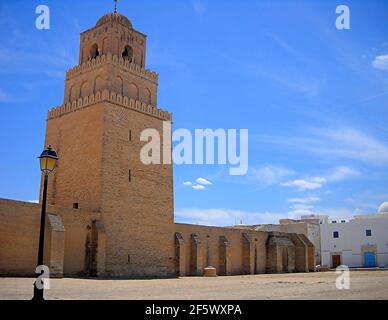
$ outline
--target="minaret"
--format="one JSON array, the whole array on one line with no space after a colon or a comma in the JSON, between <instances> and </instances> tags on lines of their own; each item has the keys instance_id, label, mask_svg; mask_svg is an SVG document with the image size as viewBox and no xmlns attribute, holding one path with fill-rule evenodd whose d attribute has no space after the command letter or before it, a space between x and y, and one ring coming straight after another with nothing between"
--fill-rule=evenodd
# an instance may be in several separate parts
<instances>
[{"instance_id":1,"label":"minaret","mask_svg":"<svg viewBox=\"0 0 388 320\"><path fill-rule=\"evenodd\" d=\"M99 214L99 225L104 227L106 235L105 262L106 275L123 277L152 276L169 276L174 274L174 234L172 165L144 165L140 160L140 150L144 143L140 141L140 133L147 128L153 128L159 131L162 138L163 121L171 122L172 114L157 107L158 73L145 69L146 59L146 35L134 29L128 18L118 13L115 1L115 11L101 17L94 27L80 34L79 64L66 72L64 104L48 112L46 135L46 145L51 144L60 158L56 172L49 186L48 200L52 205L85 209Z\"/></svg>"}]
</instances>

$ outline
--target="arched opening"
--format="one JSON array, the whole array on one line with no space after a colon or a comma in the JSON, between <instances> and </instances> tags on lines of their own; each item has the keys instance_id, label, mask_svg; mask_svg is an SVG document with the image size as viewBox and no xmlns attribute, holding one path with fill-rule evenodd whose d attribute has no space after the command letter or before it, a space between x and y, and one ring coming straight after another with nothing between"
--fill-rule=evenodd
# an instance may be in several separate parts
<instances>
[{"instance_id":1,"label":"arched opening","mask_svg":"<svg viewBox=\"0 0 388 320\"><path fill-rule=\"evenodd\" d=\"M89 95L90 93L89 86L87 81L85 81L81 86L81 97L84 97Z\"/></svg>"},{"instance_id":2,"label":"arched opening","mask_svg":"<svg viewBox=\"0 0 388 320\"><path fill-rule=\"evenodd\" d=\"M95 44L91 47L90 52L90 58L91 60L96 58L100 55L99 53L99 49L97 44Z\"/></svg>"},{"instance_id":3,"label":"arched opening","mask_svg":"<svg viewBox=\"0 0 388 320\"><path fill-rule=\"evenodd\" d=\"M258 256L258 250L256 245L255 243L254 252L254 274L257 274L258 272L258 260L257 262Z\"/></svg>"},{"instance_id":4,"label":"arched opening","mask_svg":"<svg viewBox=\"0 0 388 320\"><path fill-rule=\"evenodd\" d=\"M124 60L128 60L131 63L133 59L133 50L131 46L127 45L128 46L125 46L123 53L122 51L122 56Z\"/></svg>"},{"instance_id":5,"label":"arched opening","mask_svg":"<svg viewBox=\"0 0 388 320\"><path fill-rule=\"evenodd\" d=\"M84 268L84 275L93 277L97 276L97 259L98 243L98 239L97 220L93 220L91 225L87 225L87 230L85 245Z\"/></svg>"},{"instance_id":6,"label":"arched opening","mask_svg":"<svg viewBox=\"0 0 388 320\"><path fill-rule=\"evenodd\" d=\"M224 276L228 275L227 264L228 254L228 250L229 242L225 236L220 236L219 241L219 260L218 273L220 276Z\"/></svg>"},{"instance_id":7,"label":"arched opening","mask_svg":"<svg viewBox=\"0 0 388 320\"><path fill-rule=\"evenodd\" d=\"M147 104L148 105L150 105L152 101L152 96L151 91L147 88L146 87L143 91L143 102Z\"/></svg>"},{"instance_id":8,"label":"arched opening","mask_svg":"<svg viewBox=\"0 0 388 320\"><path fill-rule=\"evenodd\" d=\"M117 37L113 37L115 38L110 39L110 47L112 54L117 55L118 55L119 57L120 53L119 38Z\"/></svg>"},{"instance_id":9,"label":"arched opening","mask_svg":"<svg viewBox=\"0 0 388 320\"><path fill-rule=\"evenodd\" d=\"M78 98L77 91L74 85L72 87L71 85L69 96L69 102L71 102L77 99Z\"/></svg>"},{"instance_id":10,"label":"arched opening","mask_svg":"<svg viewBox=\"0 0 388 320\"><path fill-rule=\"evenodd\" d=\"M128 90L128 95L131 99L132 98L136 100L139 100L139 90L137 86L135 85L137 84L132 83L130 85L129 83Z\"/></svg>"},{"instance_id":11,"label":"arched opening","mask_svg":"<svg viewBox=\"0 0 388 320\"><path fill-rule=\"evenodd\" d=\"M109 39L110 38L107 37L103 38L102 43L102 49L101 54L106 54L108 50L109 46Z\"/></svg>"},{"instance_id":12,"label":"arched opening","mask_svg":"<svg viewBox=\"0 0 388 320\"><path fill-rule=\"evenodd\" d=\"M121 79L118 75L117 78L116 76L113 82L113 91L117 93L117 94L121 94L122 96L123 92L123 82L122 77Z\"/></svg>"},{"instance_id":13,"label":"arched opening","mask_svg":"<svg viewBox=\"0 0 388 320\"><path fill-rule=\"evenodd\" d=\"M284 246L286 247L282 247L282 272L288 272L288 262L289 264L288 258L289 260L288 251L288 247Z\"/></svg>"},{"instance_id":14,"label":"arched opening","mask_svg":"<svg viewBox=\"0 0 388 320\"><path fill-rule=\"evenodd\" d=\"M97 76L94 81L94 84L93 93L95 93L99 91L102 91L104 87L104 83L102 78L101 76Z\"/></svg>"}]
</instances>

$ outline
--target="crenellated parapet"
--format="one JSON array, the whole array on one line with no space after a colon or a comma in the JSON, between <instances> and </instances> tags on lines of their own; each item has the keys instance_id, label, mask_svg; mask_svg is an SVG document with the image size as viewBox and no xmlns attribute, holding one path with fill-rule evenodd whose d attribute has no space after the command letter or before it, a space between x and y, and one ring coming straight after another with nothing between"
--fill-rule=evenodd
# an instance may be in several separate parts
<instances>
[{"instance_id":1,"label":"crenellated parapet","mask_svg":"<svg viewBox=\"0 0 388 320\"><path fill-rule=\"evenodd\" d=\"M119 67L126 72L130 72L140 77L142 77L156 84L158 83L159 76L157 73L147 69L142 68L138 65L125 60L121 57L107 53L89 61L83 63L70 69L66 73L66 80L70 79L80 74L94 69L106 63L114 65Z\"/></svg>"},{"instance_id":2,"label":"crenellated parapet","mask_svg":"<svg viewBox=\"0 0 388 320\"><path fill-rule=\"evenodd\" d=\"M148 105L139 101L106 89L106 90L96 92L96 93L73 101L68 103L52 109L48 111L47 120L50 120L82 109L102 102L108 102L113 103L122 107L137 111L154 117L166 121L172 121L172 113L158 108L151 105Z\"/></svg>"}]
</instances>

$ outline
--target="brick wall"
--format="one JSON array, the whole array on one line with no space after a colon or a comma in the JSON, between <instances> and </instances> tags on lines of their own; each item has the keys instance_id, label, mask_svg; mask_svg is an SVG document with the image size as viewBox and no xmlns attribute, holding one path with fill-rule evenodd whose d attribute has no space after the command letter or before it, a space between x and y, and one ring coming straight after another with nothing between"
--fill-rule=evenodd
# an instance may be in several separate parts
<instances>
[{"instance_id":1,"label":"brick wall","mask_svg":"<svg viewBox=\"0 0 388 320\"><path fill-rule=\"evenodd\" d=\"M220 266L223 256L220 246L222 247L220 240L227 240L229 265L229 270L228 275L234 275L247 273L244 267L244 261L250 261L254 273L264 273L266 266L266 255L265 244L269 233L264 232L227 228L200 226L184 224L175 224L175 232L179 233L182 237L184 242L184 259L186 263L185 268L185 273L190 275L190 262L192 259L192 235L196 235L200 242L199 255L200 260L199 267L199 274L202 274L202 270L209 265L215 267L217 271L222 270L225 266ZM245 257L243 248L247 246L247 241L242 234L247 233L251 242L251 251L245 251ZM246 256L248 253L249 257Z\"/></svg>"},{"instance_id":2,"label":"brick wall","mask_svg":"<svg viewBox=\"0 0 388 320\"><path fill-rule=\"evenodd\" d=\"M152 128L158 131L162 140L162 133L163 121L155 117L129 109L119 107L113 104L106 104L104 112L102 176L102 221L104 225L107 237L106 248L106 273L112 276L127 277L160 276L170 276L175 275L174 266L174 233L172 165L144 165L140 159L140 152L145 143L140 141L140 135L143 129ZM127 136L131 130L131 139Z\"/></svg>"},{"instance_id":3,"label":"brick wall","mask_svg":"<svg viewBox=\"0 0 388 320\"><path fill-rule=\"evenodd\" d=\"M0 275L25 276L34 276L37 259L40 224L40 217L41 209L40 205L24 202L0 199ZM47 211L47 215L53 215L53 218L46 217L45 258L44 263L53 269L53 272L61 273L62 270L64 275L82 275L84 268L85 248L85 244L87 229L91 225L92 221L99 218L99 214L94 213L81 210L76 210L58 207L48 206Z\"/></svg>"}]
</instances>

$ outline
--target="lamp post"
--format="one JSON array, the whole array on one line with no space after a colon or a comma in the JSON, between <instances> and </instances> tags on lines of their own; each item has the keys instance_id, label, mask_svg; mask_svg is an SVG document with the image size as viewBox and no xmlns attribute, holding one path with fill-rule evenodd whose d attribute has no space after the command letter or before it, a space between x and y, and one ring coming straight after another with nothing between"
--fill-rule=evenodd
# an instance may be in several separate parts
<instances>
[{"instance_id":1,"label":"lamp post","mask_svg":"<svg viewBox=\"0 0 388 320\"><path fill-rule=\"evenodd\" d=\"M54 170L56 163L58 159L56 152L52 150L51 146L47 146L49 147L43 151L39 158L40 162L40 166L41 170L44 175L44 180L42 200L42 205L40 227L39 246L37 264L38 267L43 265L44 251L45 226L46 210L47 191L48 181L48 177L50 173ZM34 284L34 293L33 300L41 301L44 300L44 290L43 285L37 285L38 277Z\"/></svg>"}]
</instances>

